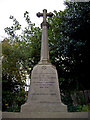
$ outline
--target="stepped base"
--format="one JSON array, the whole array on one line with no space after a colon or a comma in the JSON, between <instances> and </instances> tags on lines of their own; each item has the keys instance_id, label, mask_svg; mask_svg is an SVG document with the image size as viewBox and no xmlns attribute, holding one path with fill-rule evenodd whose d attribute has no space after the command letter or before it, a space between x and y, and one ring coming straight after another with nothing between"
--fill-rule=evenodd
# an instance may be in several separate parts
<instances>
[{"instance_id":1,"label":"stepped base","mask_svg":"<svg viewBox=\"0 0 90 120\"><path fill-rule=\"evenodd\" d=\"M61 103L43 103L45 104L41 103L27 103L21 106L21 112L26 112L24 111L31 112L67 112L67 106Z\"/></svg>"},{"instance_id":2,"label":"stepped base","mask_svg":"<svg viewBox=\"0 0 90 120\"><path fill-rule=\"evenodd\" d=\"M31 112L27 113L29 112L23 112L25 113L21 112L20 113L18 112L4 112L2 113L2 117L3 119L1 120L6 120L6 118L11 118L11 120L15 120L15 118L21 118L16 120L19 120L23 118L25 118L25 120L28 120L28 118L35 118L35 119L36 120L36 118L41 118L44 119L42 118L47 118L47 119L48 120L48 118L51 118L53 119L52 120L54 119L52 118L61 118L60 120L90 120L88 119L89 117L89 113L87 112ZM83 118L81 119L74 119L76 118ZM68 119L71 118L73 119Z\"/></svg>"}]
</instances>

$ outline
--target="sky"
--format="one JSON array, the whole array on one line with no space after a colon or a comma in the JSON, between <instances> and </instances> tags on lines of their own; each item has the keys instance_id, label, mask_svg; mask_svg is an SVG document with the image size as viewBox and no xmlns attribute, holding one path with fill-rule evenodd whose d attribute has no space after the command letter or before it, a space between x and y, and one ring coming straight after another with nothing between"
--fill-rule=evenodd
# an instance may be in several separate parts
<instances>
[{"instance_id":1,"label":"sky","mask_svg":"<svg viewBox=\"0 0 90 120\"><path fill-rule=\"evenodd\" d=\"M26 25L26 23L24 17L24 12L27 11L29 12L29 15L32 23L35 23L36 26L40 26L41 23L43 19L42 18L38 18L36 15L36 13L41 12L43 12L43 9L47 9L47 12L53 12L54 10L58 11L61 10L63 11L65 9L64 0L0 0L0 41L2 41L6 36L7 38L7 36L4 31L4 28L7 27L11 26L13 23L11 19L9 19L10 15L13 15L19 22L22 26L23 27L27 26Z\"/></svg>"}]
</instances>

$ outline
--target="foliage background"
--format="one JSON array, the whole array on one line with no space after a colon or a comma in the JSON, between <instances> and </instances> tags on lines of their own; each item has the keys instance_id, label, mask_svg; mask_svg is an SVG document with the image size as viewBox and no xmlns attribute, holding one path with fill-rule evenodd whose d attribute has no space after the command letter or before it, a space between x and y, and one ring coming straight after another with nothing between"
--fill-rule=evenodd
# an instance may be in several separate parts
<instances>
[{"instance_id":1,"label":"foliage background","mask_svg":"<svg viewBox=\"0 0 90 120\"><path fill-rule=\"evenodd\" d=\"M68 105L68 111L87 111L87 104L90 102L86 103L84 102L83 104L79 103L75 106L72 101L71 94L73 94L77 91L83 90L89 90L89 80L90 52L89 41L90 19L89 20L90 13L90 9L89 2L65 2L66 8L64 11L54 11L54 15L52 18L48 18L48 23L50 24L50 28L48 30L49 47L50 51L50 57L51 63L55 65L57 69L58 73L59 82L62 99L63 102ZM42 32L41 28L35 26L30 20L29 14L27 11L24 13L24 17L27 23L27 26L23 29L19 22L17 20L14 16L10 16L10 19L13 20L13 25L10 27L5 28L5 32L8 34L8 38L4 39L2 42L2 105L3 111L20 111L20 106L26 102L28 93L29 92L25 91L25 87L27 86L26 81L26 75L29 75L29 79L31 76L31 72L34 65L37 64L40 59L41 37L41 32ZM17 31L22 30L22 34L18 36Z\"/></svg>"}]
</instances>

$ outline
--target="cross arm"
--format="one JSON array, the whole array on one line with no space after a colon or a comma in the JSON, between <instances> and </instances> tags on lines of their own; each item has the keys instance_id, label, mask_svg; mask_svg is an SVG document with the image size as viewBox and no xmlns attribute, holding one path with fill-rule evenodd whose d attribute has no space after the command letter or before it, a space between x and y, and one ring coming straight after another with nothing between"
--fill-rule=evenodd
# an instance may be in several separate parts
<instances>
[{"instance_id":1,"label":"cross arm","mask_svg":"<svg viewBox=\"0 0 90 120\"><path fill-rule=\"evenodd\" d=\"M43 16L43 13L38 12L36 15L38 16L36 17L40 17Z\"/></svg>"},{"instance_id":2,"label":"cross arm","mask_svg":"<svg viewBox=\"0 0 90 120\"><path fill-rule=\"evenodd\" d=\"M53 15L53 13L51 12L49 13L47 13L48 18L49 17L52 17Z\"/></svg>"}]
</instances>

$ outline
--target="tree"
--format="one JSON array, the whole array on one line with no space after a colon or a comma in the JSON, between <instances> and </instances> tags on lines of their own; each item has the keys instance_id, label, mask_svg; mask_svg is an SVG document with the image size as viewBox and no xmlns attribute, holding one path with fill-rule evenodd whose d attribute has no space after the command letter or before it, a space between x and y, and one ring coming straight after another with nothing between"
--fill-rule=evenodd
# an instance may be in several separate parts
<instances>
[{"instance_id":1,"label":"tree","mask_svg":"<svg viewBox=\"0 0 90 120\"><path fill-rule=\"evenodd\" d=\"M24 71L22 66L21 68L19 53L20 52L18 48L17 48L18 46L14 44L12 45L10 44L8 39L5 39L2 43L2 52L3 56L2 65L2 106L3 104L2 108L4 108L1 110L7 110L12 111L12 107L14 112L19 110L18 107L25 102L25 89L24 91L25 85L25 71ZM17 108L16 105L16 99L17 101ZM18 100L17 95L20 95L18 96L19 98ZM21 95L22 98L20 98Z\"/></svg>"},{"instance_id":2,"label":"tree","mask_svg":"<svg viewBox=\"0 0 90 120\"><path fill-rule=\"evenodd\" d=\"M89 64L90 54L89 55L90 50L89 45L89 26L90 28L89 12L90 10L89 3L81 3L65 2L65 3L67 6L65 10L62 12L61 10L60 12L54 11L54 17L53 17L48 20L51 26L51 29L49 29L49 35L50 53L52 63L55 63L56 66L58 71L60 83L60 87L63 91L80 90L89 89L88 81L89 75L89 67L88 69Z\"/></svg>"},{"instance_id":3,"label":"tree","mask_svg":"<svg viewBox=\"0 0 90 120\"><path fill-rule=\"evenodd\" d=\"M75 66L73 71L75 71L71 74L75 74L77 77L77 78L79 85L79 89L89 89L89 85L86 83L88 83L89 71L88 72L89 68L90 67L88 67L90 63L89 64L90 57L90 53L89 55L90 50L89 45L89 37L90 21L89 17L90 15L90 8L89 4L90 4L89 2L83 2L79 3L81 2L76 3L72 4L74 3L68 3L66 2L67 7L68 15L65 17L70 17L68 23L67 34L71 40L72 38L73 40L74 46L73 44L73 47L71 43L70 48L68 52L70 54L73 53L74 53L74 55L72 54L72 58L74 56L74 58L76 61L74 66ZM71 14L70 16L69 14L70 12ZM74 48L72 51L72 47ZM76 49L75 47L76 45Z\"/></svg>"},{"instance_id":4,"label":"tree","mask_svg":"<svg viewBox=\"0 0 90 120\"><path fill-rule=\"evenodd\" d=\"M35 27L34 26L31 22L29 16L27 10L24 14L25 19L28 24L28 26L23 30L21 35L17 35L16 32L19 30L21 30L21 26L17 20L12 16L9 18L13 20L13 26L5 28L5 32L9 35L9 38L4 40L2 43L2 53L3 57L2 64L2 84L3 88L2 90L3 100L2 98L3 111L7 110L10 111L18 111L20 110L20 106L26 101L27 95L26 90L25 92L26 80L26 76L28 73L30 78L31 72L31 71L34 65L38 62L39 58L39 54L38 54L40 50L40 42L41 32L39 32L39 36L37 32L41 30L39 28ZM38 48L38 52L37 50ZM36 44L37 43L39 44Z\"/></svg>"}]
</instances>

